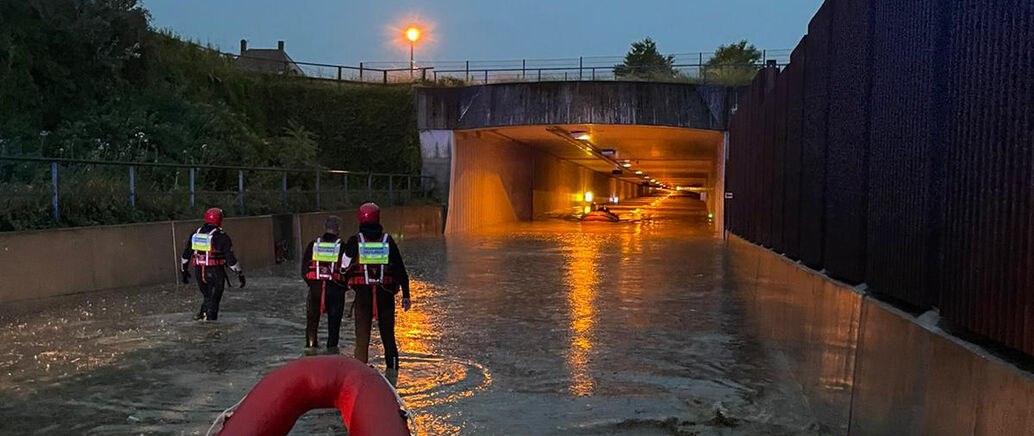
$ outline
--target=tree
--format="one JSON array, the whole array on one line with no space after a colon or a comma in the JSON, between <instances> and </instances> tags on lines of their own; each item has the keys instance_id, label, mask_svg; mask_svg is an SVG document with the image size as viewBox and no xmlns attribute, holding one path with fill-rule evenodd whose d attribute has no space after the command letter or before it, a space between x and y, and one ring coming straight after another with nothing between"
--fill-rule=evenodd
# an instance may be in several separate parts
<instances>
[{"instance_id":1,"label":"tree","mask_svg":"<svg viewBox=\"0 0 1034 436\"><path fill-rule=\"evenodd\" d=\"M719 46L712 57L707 61L705 74L708 81L729 85L742 85L750 83L760 66L762 54L756 47L745 40L741 40L740 42Z\"/></svg>"},{"instance_id":2,"label":"tree","mask_svg":"<svg viewBox=\"0 0 1034 436\"><path fill-rule=\"evenodd\" d=\"M630 50L625 56L623 64L614 66L615 77L622 79L632 79L669 80L677 76L672 66L674 56L667 56L660 54L655 42L648 37L641 41L633 42Z\"/></svg>"}]
</instances>

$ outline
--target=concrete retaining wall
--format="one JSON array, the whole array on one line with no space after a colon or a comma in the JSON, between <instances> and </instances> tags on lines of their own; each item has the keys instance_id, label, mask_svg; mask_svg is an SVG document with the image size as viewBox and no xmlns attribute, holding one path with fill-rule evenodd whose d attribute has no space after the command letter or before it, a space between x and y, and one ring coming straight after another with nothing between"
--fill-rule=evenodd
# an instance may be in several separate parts
<instances>
[{"instance_id":1,"label":"concrete retaining wall","mask_svg":"<svg viewBox=\"0 0 1034 436\"><path fill-rule=\"evenodd\" d=\"M185 243L199 225L200 221L178 221L23 232L0 233L0 303L108 289L169 283L178 281L178 262ZM223 227L233 238L235 252L247 272L260 271L275 264L273 216L227 218ZM410 206L384 209L381 219L390 233L405 236L415 236L441 234L443 213L441 206ZM295 234L307 241L321 233L323 221L328 214L299 214L294 217L297 229L305 229ZM338 212L347 228L356 228L354 210ZM302 245L295 240L295 247Z\"/></svg>"},{"instance_id":2,"label":"concrete retaining wall","mask_svg":"<svg viewBox=\"0 0 1034 436\"><path fill-rule=\"evenodd\" d=\"M758 337L786 359L825 430L829 434L859 436L959 435L963 436L1034 435L1034 377L968 343L922 323L914 317L736 236L729 236L726 264L729 285L743 297L745 315Z\"/></svg>"}]
</instances>

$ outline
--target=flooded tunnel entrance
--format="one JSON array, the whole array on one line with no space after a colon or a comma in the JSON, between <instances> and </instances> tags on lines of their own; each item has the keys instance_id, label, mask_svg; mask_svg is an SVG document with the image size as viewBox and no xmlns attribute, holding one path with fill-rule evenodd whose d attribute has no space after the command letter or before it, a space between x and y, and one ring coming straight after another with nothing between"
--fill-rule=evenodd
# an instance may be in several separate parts
<instances>
[{"instance_id":1,"label":"flooded tunnel entrance","mask_svg":"<svg viewBox=\"0 0 1034 436\"><path fill-rule=\"evenodd\" d=\"M701 200L706 205L701 215L716 218L714 229L721 229L722 196L723 174L724 133L718 131L654 126L577 124L573 125L542 125L461 130L450 132L445 140L450 150L446 233L464 232L501 224L580 214L594 202L615 205L640 196L676 193Z\"/></svg>"}]
</instances>

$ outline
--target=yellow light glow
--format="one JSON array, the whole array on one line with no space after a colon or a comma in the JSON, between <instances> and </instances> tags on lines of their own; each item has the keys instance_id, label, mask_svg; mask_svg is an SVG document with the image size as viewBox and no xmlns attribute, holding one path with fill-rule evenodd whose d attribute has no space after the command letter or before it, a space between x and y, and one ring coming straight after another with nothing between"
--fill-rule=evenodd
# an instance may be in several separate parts
<instances>
[{"instance_id":1,"label":"yellow light glow","mask_svg":"<svg viewBox=\"0 0 1034 436\"><path fill-rule=\"evenodd\" d=\"M634 174L639 175L643 175L643 172L640 170L636 170L634 173Z\"/></svg>"},{"instance_id":2,"label":"yellow light glow","mask_svg":"<svg viewBox=\"0 0 1034 436\"><path fill-rule=\"evenodd\" d=\"M625 168L629 168L633 165L631 163L627 162L623 163L620 165Z\"/></svg>"},{"instance_id":3,"label":"yellow light glow","mask_svg":"<svg viewBox=\"0 0 1034 436\"><path fill-rule=\"evenodd\" d=\"M588 133L581 133L580 135L576 136L576 139L584 141L590 141L591 139L591 135Z\"/></svg>"},{"instance_id":4,"label":"yellow light glow","mask_svg":"<svg viewBox=\"0 0 1034 436\"><path fill-rule=\"evenodd\" d=\"M583 213L587 214L592 211L590 206L584 206L583 209Z\"/></svg>"},{"instance_id":5,"label":"yellow light glow","mask_svg":"<svg viewBox=\"0 0 1034 436\"><path fill-rule=\"evenodd\" d=\"M406 39L414 43L418 41L421 33L419 29L415 27L409 27L405 32Z\"/></svg>"},{"instance_id":6,"label":"yellow light glow","mask_svg":"<svg viewBox=\"0 0 1034 436\"><path fill-rule=\"evenodd\" d=\"M593 201L594 197L593 193L590 191L588 191L584 193L584 200L586 203L590 203Z\"/></svg>"}]
</instances>

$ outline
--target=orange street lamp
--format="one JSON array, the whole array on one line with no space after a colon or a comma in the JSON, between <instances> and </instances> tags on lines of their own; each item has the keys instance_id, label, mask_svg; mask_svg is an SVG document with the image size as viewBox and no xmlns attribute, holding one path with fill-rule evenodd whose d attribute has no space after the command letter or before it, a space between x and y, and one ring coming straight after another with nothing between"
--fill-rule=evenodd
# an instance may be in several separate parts
<instances>
[{"instance_id":1,"label":"orange street lamp","mask_svg":"<svg viewBox=\"0 0 1034 436\"><path fill-rule=\"evenodd\" d=\"M414 52L415 44L419 39L421 35L420 29L416 27L410 27L405 30L405 35L406 39L410 42L410 47L411 79L413 76L413 70L415 70Z\"/></svg>"}]
</instances>

